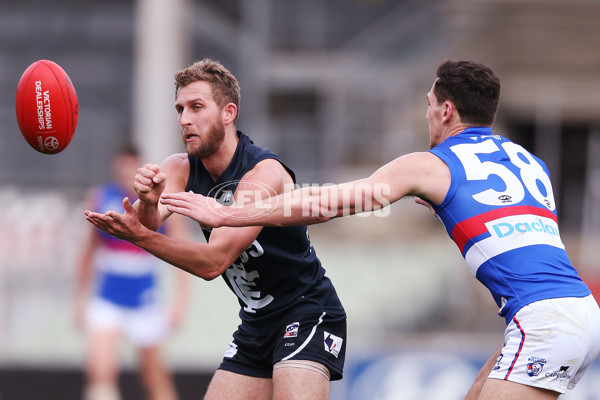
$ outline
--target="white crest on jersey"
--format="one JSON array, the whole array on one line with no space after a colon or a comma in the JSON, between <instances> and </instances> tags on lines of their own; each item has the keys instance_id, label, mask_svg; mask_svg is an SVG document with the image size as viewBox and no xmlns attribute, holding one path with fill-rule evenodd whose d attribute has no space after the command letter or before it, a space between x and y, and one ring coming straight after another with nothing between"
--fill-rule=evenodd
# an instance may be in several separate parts
<instances>
[{"instance_id":1,"label":"white crest on jersey","mask_svg":"<svg viewBox=\"0 0 600 400\"><path fill-rule=\"evenodd\" d=\"M256 313L256 309L261 309L269 304L274 300L273 296L267 294L263 297L260 291L253 289L257 286L255 282L260 276L257 270L247 272L244 267L244 264L249 261L250 257L259 257L264 254L264 250L256 239L240 256L237 263L232 264L226 271L226 276L236 294L245 305L244 310L250 313Z\"/></svg>"}]
</instances>

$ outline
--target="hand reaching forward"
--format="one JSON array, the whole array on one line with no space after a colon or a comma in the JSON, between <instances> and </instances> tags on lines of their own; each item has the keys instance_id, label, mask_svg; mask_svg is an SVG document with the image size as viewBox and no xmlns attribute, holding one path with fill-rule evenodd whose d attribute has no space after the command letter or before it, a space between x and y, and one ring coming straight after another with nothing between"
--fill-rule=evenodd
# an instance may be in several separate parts
<instances>
[{"instance_id":1,"label":"hand reaching forward","mask_svg":"<svg viewBox=\"0 0 600 400\"><path fill-rule=\"evenodd\" d=\"M87 210L84 212L87 221L107 233L120 239L132 242L140 236L146 228L139 221L136 210L135 210L127 197L123 198L123 204L125 211L123 215L115 211L108 211L103 214L94 212Z\"/></svg>"},{"instance_id":2,"label":"hand reaching forward","mask_svg":"<svg viewBox=\"0 0 600 400\"><path fill-rule=\"evenodd\" d=\"M223 225L222 213L218 211L224 207L214 199L190 192L181 192L177 193L166 193L162 195L160 202L167 207L170 212L174 212L191 218L203 225L207 227L217 228Z\"/></svg>"},{"instance_id":3,"label":"hand reaching forward","mask_svg":"<svg viewBox=\"0 0 600 400\"><path fill-rule=\"evenodd\" d=\"M138 169L135 177L133 186L140 201L149 204L157 204L163 191L164 191L166 184L166 175L160 171L159 166L154 164L145 164L144 166Z\"/></svg>"}]
</instances>

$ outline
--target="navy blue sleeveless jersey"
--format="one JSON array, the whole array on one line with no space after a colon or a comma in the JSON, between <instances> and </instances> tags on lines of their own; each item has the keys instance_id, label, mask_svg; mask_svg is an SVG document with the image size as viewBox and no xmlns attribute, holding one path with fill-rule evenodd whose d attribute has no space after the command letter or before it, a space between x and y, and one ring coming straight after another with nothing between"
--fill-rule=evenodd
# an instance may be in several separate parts
<instances>
[{"instance_id":1,"label":"navy blue sleeveless jersey","mask_svg":"<svg viewBox=\"0 0 600 400\"><path fill-rule=\"evenodd\" d=\"M249 329L263 330L266 324L277 321L292 306L295 312L313 313L317 310L336 315L345 315L343 307L330 280L325 276L325 272L310 242L306 226L295 226L291 227L264 227L256 239L222 275L229 288L237 295L241 307L240 317ZM214 181L200 160L188 154L190 169L186 190L215 198L225 205L230 204L238 183L245 174L265 159L274 159L281 163L295 181L295 175L272 151L256 146L247 135L238 132L239 142L231 162L219 178ZM204 234L209 241L210 231L203 229Z\"/></svg>"},{"instance_id":2,"label":"navy blue sleeveless jersey","mask_svg":"<svg viewBox=\"0 0 600 400\"><path fill-rule=\"evenodd\" d=\"M519 309L526 305L539 300L562 297L581 297L589 295L590 291L580 278L569 260L559 233L556 208L548 170L545 163L517 144L499 135L492 135L491 127L469 128L454 136L450 137L430 151L444 161L451 171L451 185L442 205L431 204L448 232L460 250L473 275L487 287L500 308L499 314L504 317L508 323Z\"/></svg>"}]
</instances>

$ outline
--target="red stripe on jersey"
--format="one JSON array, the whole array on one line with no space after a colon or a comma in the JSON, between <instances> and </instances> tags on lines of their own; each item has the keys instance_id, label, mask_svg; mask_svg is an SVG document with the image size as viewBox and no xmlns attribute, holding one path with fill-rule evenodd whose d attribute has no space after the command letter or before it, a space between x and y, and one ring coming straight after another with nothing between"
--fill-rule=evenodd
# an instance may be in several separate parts
<instances>
[{"instance_id":1,"label":"red stripe on jersey","mask_svg":"<svg viewBox=\"0 0 600 400\"><path fill-rule=\"evenodd\" d=\"M489 211L467 219L456 224L452 231L452 238L459 248L462 254L465 245L470 239L488 231L485 223L504 217L516 215L535 215L552 219L557 222L556 216L550 210L532 206L510 206Z\"/></svg>"},{"instance_id":2,"label":"red stripe on jersey","mask_svg":"<svg viewBox=\"0 0 600 400\"><path fill-rule=\"evenodd\" d=\"M504 380L507 380L513 369L519 357L523 347L525 339L525 333L520 325L520 324L516 318L517 317L513 317L513 320L521 333L522 337L519 347L505 377Z\"/></svg>"}]
</instances>

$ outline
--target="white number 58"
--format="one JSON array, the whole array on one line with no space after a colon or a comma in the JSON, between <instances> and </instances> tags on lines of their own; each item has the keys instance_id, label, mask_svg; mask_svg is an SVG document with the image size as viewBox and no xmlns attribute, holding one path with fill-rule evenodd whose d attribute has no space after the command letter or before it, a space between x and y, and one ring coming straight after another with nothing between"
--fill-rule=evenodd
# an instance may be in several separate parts
<instances>
[{"instance_id":1,"label":"white number 58","mask_svg":"<svg viewBox=\"0 0 600 400\"><path fill-rule=\"evenodd\" d=\"M502 199L510 195L512 205L522 201L526 190L541 204L550 210L556 209L550 179L540 164L522 147L512 142L503 142L502 147L512 164L519 168L520 174L520 180L510 169L503 165L492 161L481 161L477 154L488 154L498 151L502 151L494 141L490 139L479 143L468 143L452 146L451 149L463 164L467 180L486 180L491 175L495 175L505 183L505 190L499 191L490 188L474 195L473 198L480 203L488 205L507 205ZM544 189L544 194L540 189L539 183Z\"/></svg>"}]
</instances>

